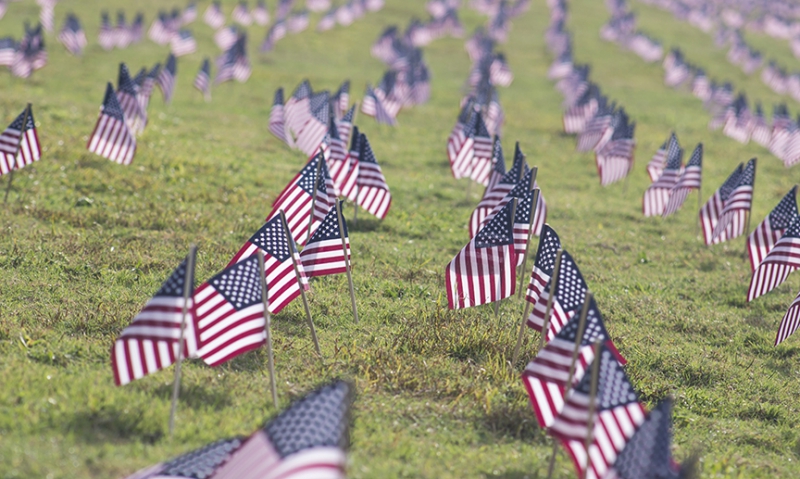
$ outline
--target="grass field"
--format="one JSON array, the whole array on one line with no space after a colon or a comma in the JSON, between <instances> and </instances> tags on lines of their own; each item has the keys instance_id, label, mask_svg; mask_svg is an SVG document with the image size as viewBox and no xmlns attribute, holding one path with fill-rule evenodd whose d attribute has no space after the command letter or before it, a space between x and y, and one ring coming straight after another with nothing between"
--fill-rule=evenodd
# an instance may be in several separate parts
<instances>
[{"instance_id":1,"label":"grass field","mask_svg":"<svg viewBox=\"0 0 800 479\"><path fill-rule=\"evenodd\" d=\"M286 37L268 57L255 54L266 29L249 28L254 73L247 83L215 87L209 104L190 85L204 55L217 56L211 29L199 20L192 25L200 51L179 60L176 96L166 107L156 93L133 166L122 167L85 151L107 80L115 81L119 61L135 69L165 59L168 50L149 41L122 51L103 52L96 43L100 9L127 3L90 0L59 4L56 10L58 28L68 8L82 19L91 43L84 57L73 58L49 35L50 64L27 81L0 74L0 120L8 123L31 100L44 149L42 161L17 174L8 204L0 215L0 478L118 477L224 436L252 432L273 414L264 351L250 353L214 370L194 361L185 365L175 438L166 436L172 370L115 388L108 353L115 338L186 253L191 242L199 244L198 278L204 279L221 269L267 215L273 198L304 162L303 154L287 149L266 131L273 91L280 85L290 90L304 77L317 89L334 89L348 77L358 98L366 81L377 82L385 67L369 55L369 46L385 26L424 16L424 1L388 0L386 8L344 29ZM518 139L531 165L539 165L539 182L550 206L548 220L576 260L595 295L615 343L629 361L627 371L648 405L669 394L675 395L675 454L680 460L700 448L702 477L792 477L800 474L800 337L772 347L777 324L800 286L797 276L751 305L744 301L750 274L742 239L707 249L696 235L696 195L678 215L665 221L641 216L641 194L649 183L643 166L673 128L686 149L705 143L703 201L739 162L759 156L752 224L759 222L799 178L757 145L742 146L705 126L709 117L692 95L664 88L661 69L598 39L598 30L608 15L602 1L572 0L569 6L577 60L592 62L592 78L637 121L637 163L626 190L622 184L601 188L591 155L574 153L575 139L561 134L561 99L544 76L550 61L542 39L549 15L543 1L515 21L505 51L516 77L512 86L499 92L507 117L504 134L507 153ZM537 426L518 373L535 351L535 334L527 333L523 359L508 365L523 307L520 299L505 300L496 319L489 306L449 312L444 289L444 266L468 240L467 222L481 191L451 178L444 151L470 64L461 40L446 38L424 48L433 76L431 102L403 113L395 130L361 116L356 123L367 133L395 198L389 215L382 223L361 212L350 233L361 324L353 325L344 276L314 280L311 304L325 359L316 360L299 301L273 319L279 389L282 405L330 377L350 377L357 386L349 474L353 478L419 477L440 478L495 477L514 479L545 477L551 441ZM635 4L643 30L685 50L688 59L768 104L780 99L756 78L747 78L714 47L712 38L660 11ZM21 20L35 21L39 9L28 0L12 4L0 24L0 36L22 36ZM789 66L797 65L784 43L761 36L751 40ZM555 477L574 477L571 461L561 452ZM469 32L486 19L465 9L460 14ZM163 1L136 1L150 22Z\"/></svg>"}]
</instances>

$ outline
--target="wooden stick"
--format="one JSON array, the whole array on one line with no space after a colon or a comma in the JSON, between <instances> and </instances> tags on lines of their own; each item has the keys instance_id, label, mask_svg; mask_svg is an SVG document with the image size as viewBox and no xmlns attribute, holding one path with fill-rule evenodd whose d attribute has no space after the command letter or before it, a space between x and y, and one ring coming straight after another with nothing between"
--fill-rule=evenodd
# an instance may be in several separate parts
<instances>
[{"instance_id":1,"label":"wooden stick","mask_svg":"<svg viewBox=\"0 0 800 479\"><path fill-rule=\"evenodd\" d=\"M28 103L24 112L23 117L22 128L19 136L13 163L10 170L9 179L6 190L4 200L4 204L7 203L8 198L11 188L14 176L14 172L17 167L17 155L19 155L21 144L26 134L26 128L31 108L31 103Z\"/></svg>"},{"instance_id":2,"label":"wooden stick","mask_svg":"<svg viewBox=\"0 0 800 479\"><path fill-rule=\"evenodd\" d=\"M518 297L522 297L523 283L526 276L525 275L529 250L529 245L533 232L533 227L540 194L540 190L536 187L533 191L533 196L531 208L532 208L529 220L529 228L522 261L518 292Z\"/></svg>"},{"instance_id":3,"label":"wooden stick","mask_svg":"<svg viewBox=\"0 0 800 479\"><path fill-rule=\"evenodd\" d=\"M175 372L173 384L173 392L169 420L169 434L171 438L174 432L175 420L178 399L180 387L181 371L181 366L184 353L183 349L185 332L185 328L188 312L189 297L193 292L193 283L196 253L197 249L196 245L192 244L190 250L186 266L186 270L184 284L182 315L178 345L178 353L176 359Z\"/></svg>"},{"instance_id":4,"label":"wooden stick","mask_svg":"<svg viewBox=\"0 0 800 479\"><path fill-rule=\"evenodd\" d=\"M587 477L590 458L589 449L594 439L593 431L594 427L596 411L596 401L599 378L599 369L601 358L601 340L597 340L593 346L595 355L592 367L592 373L590 386L589 409L587 429L587 435L585 445L587 459L582 476L584 479Z\"/></svg>"},{"instance_id":5,"label":"wooden stick","mask_svg":"<svg viewBox=\"0 0 800 479\"><path fill-rule=\"evenodd\" d=\"M351 272L351 264L348 252L345 236L344 222L341 211L341 203L337 200L335 204L340 235L342 239L342 246L345 259L346 271L349 287L354 319L356 324L359 322L353 282Z\"/></svg>"},{"instance_id":6,"label":"wooden stick","mask_svg":"<svg viewBox=\"0 0 800 479\"><path fill-rule=\"evenodd\" d=\"M258 253L259 268L261 273L262 287L262 299L264 310L266 344L268 356L268 367L270 376L271 390L272 397L275 408L278 409L279 407L277 392L276 377L274 365L274 360L273 347L271 335L271 314L269 310L268 287L265 268L263 250L258 249Z\"/></svg>"},{"instance_id":7,"label":"wooden stick","mask_svg":"<svg viewBox=\"0 0 800 479\"><path fill-rule=\"evenodd\" d=\"M314 218L314 212L316 203L318 186L318 182L320 181L321 165L324 160L321 154L318 154L316 158L317 160L317 164L312 195L312 200L310 213L309 218L308 235L306 239L306 243L309 241L312 235L312 230Z\"/></svg>"},{"instance_id":8,"label":"wooden stick","mask_svg":"<svg viewBox=\"0 0 800 479\"><path fill-rule=\"evenodd\" d=\"M308 324L310 329L316 352L322 358L321 350L319 344L305 291L305 288L302 282L297 263L297 260L294 254L295 249L294 244L289 231L285 216L285 212L281 209L280 214L286 237L287 245L289 247L290 253L298 284L300 288L302 300L306 314Z\"/></svg>"},{"instance_id":9,"label":"wooden stick","mask_svg":"<svg viewBox=\"0 0 800 479\"><path fill-rule=\"evenodd\" d=\"M559 248L557 253L552 276L551 278L550 291L546 308L544 321L541 333L539 348L540 350L545 346L547 332L549 328L551 314L557 286L562 254L563 254L563 250Z\"/></svg>"}]
</instances>

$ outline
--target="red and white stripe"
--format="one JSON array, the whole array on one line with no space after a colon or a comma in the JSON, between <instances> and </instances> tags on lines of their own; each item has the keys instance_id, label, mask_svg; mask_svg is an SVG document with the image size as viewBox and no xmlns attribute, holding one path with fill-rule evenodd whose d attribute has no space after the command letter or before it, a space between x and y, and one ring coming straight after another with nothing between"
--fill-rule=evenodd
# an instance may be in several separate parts
<instances>
[{"instance_id":1,"label":"red and white stripe","mask_svg":"<svg viewBox=\"0 0 800 479\"><path fill-rule=\"evenodd\" d=\"M666 148L659 148L652 158L648 164L646 168L651 181L651 182L655 182L661 175L666 165L666 156L667 152Z\"/></svg>"},{"instance_id":2,"label":"red and white stripe","mask_svg":"<svg viewBox=\"0 0 800 479\"><path fill-rule=\"evenodd\" d=\"M494 302L513 295L515 291L516 254L512 245L481 248L476 248L474 238L448 263L446 279L449 309L459 309Z\"/></svg>"},{"instance_id":3,"label":"red and white stripe","mask_svg":"<svg viewBox=\"0 0 800 479\"><path fill-rule=\"evenodd\" d=\"M724 205L719 193L717 190L701 208L699 215L705 243L707 245L711 244L713 236L712 234L715 228Z\"/></svg>"},{"instance_id":4,"label":"red and white stripe","mask_svg":"<svg viewBox=\"0 0 800 479\"><path fill-rule=\"evenodd\" d=\"M750 185L741 185L734 190L727 200L712 233L712 243L716 244L720 242L735 238L743 234L745 226L747 214L751 209L753 187Z\"/></svg>"},{"instance_id":5,"label":"red and white stripe","mask_svg":"<svg viewBox=\"0 0 800 479\"><path fill-rule=\"evenodd\" d=\"M88 150L99 155L123 165L127 165L132 162L136 149L136 139L129 129L125 122L101 113L93 132L89 139L87 146Z\"/></svg>"},{"instance_id":6,"label":"red and white stripe","mask_svg":"<svg viewBox=\"0 0 800 479\"><path fill-rule=\"evenodd\" d=\"M328 125L311 116L302 128L296 133L296 147L307 155L313 155L318 149L328 131Z\"/></svg>"},{"instance_id":7,"label":"red and white stripe","mask_svg":"<svg viewBox=\"0 0 800 479\"><path fill-rule=\"evenodd\" d=\"M464 143L468 138L465 132L465 125L458 121L451 131L447 143L447 154L453 176L457 179L463 178L466 174L460 168L456 166L456 161Z\"/></svg>"},{"instance_id":8,"label":"red and white stripe","mask_svg":"<svg viewBox=\"0 0 800 479\"><path fill-rule=\"evenodd\" d=\"M472 144L473 155L472 166L470 174L470 178L480 184L487 186L489 182L489 178L493 167L493 143L491 137L475 136Z\"/></svg>"},{"instance_id":9,"label":"red and white stripe","mask_svg":"<svg viewBox=\"0 0 800 479\"><path fill-rule=\"evenodd\" d=\"M596 153L595 158L601 185L605 186L614 182L619 181L625 178L631 170L633 166L635 145L635 140L624 138L608 142L601 150Z\"/></svg>"},{"instance_id":10,"label":"red and white stripe","mask_svg":"<svg viewBox=\"0 0 800 479\"><path fill-rule=\"evenodd\" d=\"M283 104L275 104L271 107L269 122L269 130L272 134L285 143L290 145L285 129L284 108Z\"/></svg>"},{"instance_id":11,"label":"red and white stripe","mask_svg":"<svg viewBox=\"0 0 800 479\"><path fill-rule=\"evenodd\" d=\"M800 325L800 294L798 294L783 317L779 326L774 345L776 346L781 343L796 331Z\"/></svg>"},{"instance_id":12,"label":"red and white stripe","mask_svg":"<svg viewBox=\"0 0 800 479\"><path fill-rule=\"evenodd\" d=\"M773 229L768 215L755 229L749 236L747 242L748 251L751 267L751 271L755 271L786 230L785 228L777 229Z\"/></svg>"},{"instance_id":13,"label":"red and white stripe","mask_svg":"<svg viewBox=\"0 0 800 479\"><path fill-rule=\"evenodd\" d=\"M753 300L769 292L784 282L790 273L800 268L800 238L783 236L770 251L752 275L747 298L748 302Z\"/></svg>"},{"instance_id":14,"label":"red and white stripe","mask_svg":"<svg viewBox=\"0 0 800 479\"><path fill-rule=\"evenodd\" d=\"M546 340L550 341L576 313L576 311L564 311L556 296L552 302L550 319L548 329L546 333ZM544 326L544 320L546 315L547 305L551 292L542 290L533 308L525 323L534 330L541 332Z\"/></svg>"},{"instance_id":15,"label":"red and white stripe","mask_svg":"<svg viewBox=\"0 0 800 479\"><path fill-rule=\"evenodd\" d=\"M664 218L673 214L681 208L692 189L700 189L702 178L702 168L698 166L687 166L677 184L673 189L665 206L662 215Z\"/></svg>"},{"instance_id":16,"label":"red and white stripe","mask_svg":"<svg viewBox=\"0 0 800 479\"><path fill-rule=\"evenodd\" d=\"M41 151L37 133L35 128L26 130L21 142L19 141L20 135L20 131L9 127L0 136L0 175L8 174L12 169L19 169L40 159L41 155Z\"/></svg>"},{"instance_id":17,"label":"red and white stripe","mask_svg":"<svg viewBox=\"0 0 800 479\"><path fill-rule=\"evenodd\" d=\"M643 198L643 213L645 217L658 216L662 215L667 204L672 191L678 183L681 174L680 170L670 169L665 169L657 181L651 184L645 192Z\"/></svg>"},{"instance_id":18,"label":"red and white stripe","mask_svg":"<svg viewBox=\"0 0 800 479\"><path fill-rule=\"evenodd\" d=\"M345 255L343 250L341 238L333 239L310 243L300 254L300 258L303 264L303 268L307 276L310 277L346 273L346 268ZM350 245L349 238L346 238L347 256L347 261L350 261Z\"/></svg>"},{"instance_id":19,"label":"red and white stripe","mask_svg":"<svg viewBox=\"0 0 800 479\"><path fill-rule=\"evenodd\" d=\"M265 271L267 279L269 305L268 310L273 314L277 314L294 299L301 294L291 257L282 262L273 257L266 251L264 255L265 263ZM248 241L232 259L227 266L235 264L256 254L260 248ZM302 266L299 254L295 252L294 255L300 275L300 280L305 290L309 289L307 277Z\"/></svg>"},{"instance_id":20,"label":"red and white stripe","mask_svg":"<svg viewBox=\"0 0 800 479\"><path fill-rule=\"evenodd\" d=\"M116 93L118 101L124 113L126 123L133 134L138 134L144 131L147 121L146 113L141 109L139 101L134 95L118 90Z\"/></svg>"},{"instance_id":21,"label":"red and white stripe","mask_svg":"<svg viewBox=\"0 0 800 479\"><path fill-rule=\"evenodd\" d=\"M360 162L358 168L357 191L357 204L373 215L380 219L384 219L391 205L391 194L386 183L379 165L367 162Z\"/></svg>"}]
</instances>

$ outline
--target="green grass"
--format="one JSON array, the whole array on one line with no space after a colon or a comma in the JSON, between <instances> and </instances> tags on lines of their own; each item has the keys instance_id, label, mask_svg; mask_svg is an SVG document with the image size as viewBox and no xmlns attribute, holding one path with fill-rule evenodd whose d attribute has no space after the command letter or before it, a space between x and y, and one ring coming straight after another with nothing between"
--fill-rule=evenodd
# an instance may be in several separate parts
<instances>
[{"instance_id":1,"label":"green grass","mask_svg":"<svg viewBox=\"0 0 800 479\"><path fill-rule=\"evenodd\" d=\"M384 65L369 56L369 45L385 26L424 16L424 2L389 1L386 8L344 29L286 37L266 58L254 55L266 29L250 28L253 75L246 84L221 84L208 105L190 85L204 55L217 55L210 29L200 21L192 25L200 52L180 59L175 100L165 107L156 93L133 166L122 167L88 153L83 147L95 121L105 82L115 79L120 60L135 69L164 59L167 50L148 42L122 51L104 52L95 44L100 12L110 2L88 1L70 4L83 21L92 44L83 58L72 58L49 36L50 65L26 82L0 74L0 119L8 122L31 100L44 149L42 161L17 174L8 205L0 212L0 477L118 477L226 435L250 433L275 412L269 399L265 352L258 350L213 370L197 362L186 363L175 438L166 437L172 370L164 371L120 388L114 387L109 362L110 344L195 242L199 245L198 277L205 278L221 269L268 214L272 199L305 161L301 154L286 149L266 131L272 94L279 85L290 90L306 76L316 89L333 89L349 77L359 98L363 84L379 79ZM757 145L742 146L707 128L708 115L691 95L663 87L663 70L598 39L599 28L608 15L601 1L573 0L570 7L577 60L593 63L592 77L637 120L638 162L628 184L600 188L592 156L574 153L575 139L561 134L561 99L544 76L550 61L542 40L549 13L541 1L516 20L505 51L517 79L499 94L508 118L504 130L507 151L519 139L531 165L539 165L539 181L550 206L549 218L594 291L612 337L629 362L627 371L648 405L669 394L675 394L675 453L680 459L701 448L703 477L795 477L800 471L798 337L772 347L776 327L800 283L796 277L751 305L744 302L749 272L742 239L707 249L695 234L695 196L673 219L643 219L640 196L649 183L643 165L673 128L687 150L702 140L706 150L703 201L740 161L760 156L753 213L755 226L798 178ZM545 477L551 442L537 426L518 373L534 353L536 336L527 333L523 360L507 366L521 316L522 301L504 300L497 320L488 306L449 312L444 291L444 266L468 240L467 221L480 193L451 178L444 151L470 64L460 39L438 40L424 50L433 74L431 102L400 114L398 129L385 128L362 116L357 123L368 135L395 197L388 217L382 223L363 214L351 231L361 324L352 324L344 276L314 280L311 305L326 360L317 361L299 302L273 318L278 388L283 405L329 377L351 377L357 386L349 474L353 478L418 477L503 477L509 479ZM755 77L747 79L714 48L712 38L660 11L637 5L642 29L686 50L688 59L707 68L711 76L730 79L753 96L772 103L777 98ZM0 35L21 36L20 20L39 14L33 2L13 3L0 23ZM562 452L555 477L574 477L571 463ZM470 31L485 19L467 10L460 15ZM136 4L151 17L162 2L144 0ZM59 27L67 6L56 8Z\"/></svg>"}]
</instances>

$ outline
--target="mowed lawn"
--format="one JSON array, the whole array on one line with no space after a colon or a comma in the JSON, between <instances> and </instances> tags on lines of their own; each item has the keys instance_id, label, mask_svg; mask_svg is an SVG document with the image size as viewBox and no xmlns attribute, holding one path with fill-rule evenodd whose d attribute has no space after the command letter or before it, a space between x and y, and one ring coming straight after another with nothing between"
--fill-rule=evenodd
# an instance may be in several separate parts
<instances>
[{"instance_id":1,"label":"mowed lawn","mask_svg":"<svg viewBox=\"0 0 800 479\"><path fill-rule=\"evenodd\" d=\"M6 125L31 101L43 148L43 160L16 175L8 203L0 210L0 478L115 478L226 436L251 433L276 412L270 400L265 351L251 352L213 370L194 360L185 364L175 437L167 435L172 369L115 388L108 354L113 341L195 242L199 247L197 278L203 280L221 269L268 215L273 198L305 162L303 154L289 150L266 131L274 89L283 85L287 95L305 77L315 89L335 90L346 77L359 101L366 82L377 82L386 67L368 54L371 43L388 24L406 25L413 16L427 18L422 1L389 0L383 12L371 13L348 28L287 36L268 56L256 54L266 28L248 28L253 74L248 82L218 85L209 104L190 86L204 56L218 56L211 29L199 19L192 26L200 51L179 59L176 95L170 106L155 92L134 164L122 167L85 151L107 81L116 81L118 64L125 61L133 71L165 59L168 50L147 40L126 50L102 51L96 41L101 9L124 8L130 22L136 11L128 2L90 0L57 5L57 29L69 8L80 16L91 43L82 59L72 57L48 34L49 64L26 81L0 74L0 118ZM742 239L709 248L697 237L697 194L670 220L641 217L641 195L649 183L643 165L673 129L688 153L699 142L705 143L703 202L739 162L758 156L752 228L763 218L800 177L756 145L743 146L706 127L709 117L694 96L663 87L663 70L598 39L598 31L609 15L601 1L575 0L569 3L577 60L592 63L592 78L637 121L637 163L627 184L600 187L592 155L574 153L575 139L561 134L561 99L545 76L550 60L542 42L549 12L542 1L514 21L509 42L502 46L516 77L512 86L499 92L507 116L503 139L508 161L518 140L531 165L537 165L551 224L583 270L634 384L649 407L671 393L675 398L675 455L680 459L700 450L703 477L792 477L800 474L800 365L800 337L772 347L778 323L800 285L797 276L751 305L744 301L750 274ZM552 441L538 427L518 374L535 353L538 337L529 330L521 360L508 364L524 306L519 298L504 300L497 318L489 306L449 312L444 287L444 266L468 240L467 222L482 190L451 177L444 150L470 66L462 39L445 38L423 49L433 74L431 102L400 114L398 128L384 127L361 115L356 123L368 135L394 196L390 213L382 223L361 211L350 230L361 323L353 324L344 276L313 280L310 302L325 359L316 359L299 300L273 319L279 394L283 405L331 377L350 378L356 385L349 476L355 478L545 477ZM684 49L689 60L705 67L712 77L730 80L767 104L780 99L754 78L747 79L714 47L712 38L660 11L634 4L646 31ZM22 20L37 21L38 7L28 0L11 4L0 24L0 36L22 37ZM184 2L136 1L149 26L158 8L185 7ZM776 40L759 37L760 48L775 48L785 66L796 62ZM561 451L555 477L575 477L569 458ZM459 12L469 32L486 20L469 9ZM227 14L236 2L225 0Z\"/></svg>"}]
</instances>

